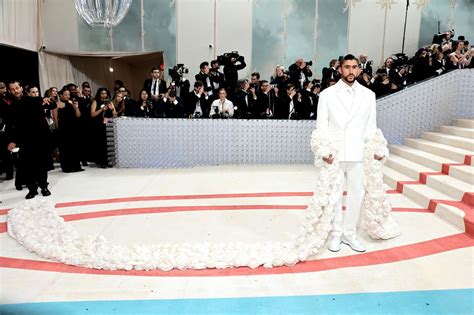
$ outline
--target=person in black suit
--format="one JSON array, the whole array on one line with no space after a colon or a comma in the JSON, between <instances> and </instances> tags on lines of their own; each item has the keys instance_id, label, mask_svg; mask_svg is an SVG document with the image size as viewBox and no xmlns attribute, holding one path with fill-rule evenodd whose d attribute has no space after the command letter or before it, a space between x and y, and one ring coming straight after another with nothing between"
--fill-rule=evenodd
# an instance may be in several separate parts
<instances>
[{"instance_id":1,"label":"person in black suit","mask_svg":"<svg viewBox=\"0 0 474 315\"><path fill-rule=\"evenodd\" d=\"M24 96L22 87L19 82L13 81L8 84L9 91L13 98L13 105L15 106L14 123L13 129L8 136L9 138L8 150L13 151L17 146L20 150L18 162L23 171L23 176L29 191L25 198L29 199L33 198L38 194L37 190L40 186L42 196L49 196L51 193L48 189L47 175L50 156L51 153L50 146L52 139L52 134L45 116L44 109L56 109L56 103L47 98Z\"/></svg>"},{"instance_id":2,"label":"person in black suit","mask_svg":"<svg viewBox=\"0 0 474 315\"><path fill-rule=\"evenodd\" d=\"M151 78L145 80L143 85L143 89L145 89L152 100L156 102L161 96L159 96L165 93L166 93L167 87L166 83L164 80L160 79L161 75L159 68L153 67L151 70Z\"/></svg>"},{"instance_id":3,"label":"person in black suit","mask_svg":"<svg viewBox=\"0 0 474 315\"><path fill-rule=\"evenodd\" d=\"M299 57L295 60L295 63L291 65L288 69L289 70L290 82L291 83L298 89L303 88L303 84L306 80L307 82L311 76L312 78L312 72L308 64L305 62L303 58Z\"/></svg>"},{"instance_id":4,"label":"person in black suit","mask_svg":"<svg viewBox=\"0 0 474 315\"><path fill-rule=\"evenodd\" d=\"M297 112L300 119L316 119L317 108L318 104L318 96L312 92L313 88L313 81L308 81L304 83L304 88L299 91L301 98L301 103L299 108Z\"/></svg>"},{"instance_id":5,"label":"person in black suit","mask_svg":"<svg viewBox=\"0 0 474 315\"><path fill-rule=\"evenodd\" d=\"M328 87L329 87L329 81L332 79L336 81L337 82L340 78L340 74L338 70L339 65L339 61L335 59L332 59L329 64L329 68L325 67L322 70L321 90L323 90Z\"/></svg>"},{"instance_id":6,"label":"person in black suit","mask_svg":"<svg viewBox=\"0 0 474 315\"><path fill-rule=\"evenodd\" d=\"M253 118L254 107L257 98L256 91L255 87L250 87L249 81L246 79L242 79L244 80L239 80L238 84L240 88L235 94L234 103L235 107L234 108L234 118L250 119Z\"/></svg>"},{"instance_id":7,"label":"person in black suit","mask_svg":"<svg viewBox=\"0 0 474 315\"><path fill-rule=\"evenodd\" d=\"M225 78L227 85L227 91L228 91L231 96L235 90L237 86L238 76L238 71L244 69L246 66L245 60L244 56L237 56L239 57L232 56L229 63L225 64L224 69L223 68Z\"/></svg>"},{"instance_id":8,"label":"person in black suit","mask_svg":"<svg viewBox=\"0 0 474 315\"><path fill-rule=\"evenodd\" d=\"M185 115L190 118L205 118L209 117L210 108L211 100L209 96L207 91L204 90L204 84L200 81L196 81L194 85L194 89L189 93L187 98L185 101Z\"/></svg>"},{"instance_id":9,"label":"person in black suit","mask_svg":"<svg viewBox=\"0 0 474 315\"><path fill-rule=\"evenodd\" d=\"M372 61L368 61L368 56L364 54L361 54L359 58L359 67L363 73L366 73L370 75L371 78L373 76Z\"/></svg>"},{"instance_id":10,"label":"person in black suit","mask_svg":"<svg viewBox=\"0 0 474 315\"><path fill-rule=\"evenodd\" d=\"M209 70L210 77L212 82L213 82L213 94L218 95L218 92L221 87L225 87L226 85L224 73L223 74L220 70L220 63L216 60L212 60L211 62L211 66Z\"/></svg>"},{"instance_id":11,"label":"person in black suit","mask_svg":"<svg viewBox=\"0 0 474 315\"><path fill-rule=\"evenodd\" d=\"M175 92L173 91L169 91L167 100L166 101L165 114L167 118L184 118L184 106L181 98L177 96Z\"/></svg>"},{"instance_id":12,"label":"person in black suit","mask_svg":"<svg viewBox=\"0 0 474 315\"><path fill-rule=\"evenodd\" d=\"M200 65L200 72L194 76L196 81L200 81L203 85L203 89L207 92L208 96L212 96L215 95L214 92L216 90L214 86L214 82L211 80L209 64L208 62L202 62Z\"/></svg>"},{"instance_id":13,"label":"person in black suit","mask_svg":"<svg viewBox=\"0 0 474 315\"><path fill-rule=\"evenodd\" d=\"M278 117L283 115L279 109L279 105L278 88L276 87L272 89L268 81L262 79L261 84L261 90L257 93L256 106L254 107L255 113L255 117L262 119L268 119L273 118L276 114Z\"/></svg>"}]
</instances>

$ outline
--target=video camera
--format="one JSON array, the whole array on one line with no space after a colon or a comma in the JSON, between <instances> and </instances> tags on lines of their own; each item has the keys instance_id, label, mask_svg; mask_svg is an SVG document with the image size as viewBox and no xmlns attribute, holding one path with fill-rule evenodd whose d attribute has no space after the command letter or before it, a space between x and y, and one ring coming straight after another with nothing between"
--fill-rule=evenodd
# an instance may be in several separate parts
<instances>
[{"instance_id":1,"label":"video camera","mask_svg":"<svg viewBox=\"0 0 474 315\"><path fill-rule=\"evenodd\" d=\"M239 55L238 51L232 51L229 53L224 53L223 55L217 56L217 61L218 61L220 65L228 65L232 63L231 59L234 58L238 61L242 61L244 58L244 57Z\"/></svg>"},{"instance_id":2,"label":"video camera","mask_svg":"<svg viewBox=\"0 0 474 315\"><path fill-rule=\"evenodd\" d=\"M437 44L441 45L444 39L447 39L447 35L450 34L451 36L451 38L453 38L455 33L454 29L450 29L452 30L443 33L439 33L434 35L433 37L432 44Z\"/></svg>"},{"instance_id":3,"label":"video camera","mask_svg":"<svg viewBox=\"0 0 474 315\"><path fill-rule=\"evenodd\" d=\"M168 71L168 73L174 81L178 81L184 74L188 74L189 73L189 69L182 64L178 64L172 68L171 67Z\"/></svg>"}]
</instances>

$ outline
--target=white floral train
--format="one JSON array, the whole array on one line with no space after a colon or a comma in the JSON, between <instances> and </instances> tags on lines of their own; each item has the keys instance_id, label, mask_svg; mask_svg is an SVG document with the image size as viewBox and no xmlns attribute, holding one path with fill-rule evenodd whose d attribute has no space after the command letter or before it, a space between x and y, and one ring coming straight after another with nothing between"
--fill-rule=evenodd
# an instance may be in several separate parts
<instances>
[{"instance_id":1,"label":"white floral train","mask_svg":"<svg viewBox=\"0 0 474 315\"><path fill-rule=\"evenodd\" d=\"M289 266L315 257L328 238L335 207L339 197L338 160L331 164L324 163L321 158L335 152L329 137L316 130L311 135L311 147L315 155L315 164L318 168L314 193L305 211L300 229L291 241L283 242L245 243L239 242L217 243L187 243L181 244L163 243L144 245L125 246L111 243L101 235L81 235L59 215L52 204L44 200L27 201L8 212L8 234L28 250L44 258L58 261L71 265L100 269L114 270L121 269L149 270L160 269L166 271L176 268L181 269L225 268L246 266L252 268L263 266L268 268L285 265ZM366 140L364 156L365 182L366 192L363 209L363 225L369 236L375 239L388 239L400 235L400 230L398 225L391 215L391 206L387 198L381 168L384 161L377 161L373 159L374 154L388 156L387 143L379 129L375 134Z\"/></svg>"}]
</instances>

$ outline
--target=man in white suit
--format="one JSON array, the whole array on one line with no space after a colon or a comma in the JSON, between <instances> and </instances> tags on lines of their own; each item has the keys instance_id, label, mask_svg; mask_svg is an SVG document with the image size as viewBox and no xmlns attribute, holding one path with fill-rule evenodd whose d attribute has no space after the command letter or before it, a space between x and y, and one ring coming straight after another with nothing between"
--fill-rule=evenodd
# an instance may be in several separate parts
<instances>
[{"instance_id":1,"label":"man in white suit","mask_svg":"<svg viewBox=\"0 0 474 315\"><path fill-rule=\"evenodd\" d=\"M352 55L346 55L341 62L339 70L341 78L336 84L324 90L320 95L317 113L317 127L327 132L338 151L323 158L326 163L332 164L335 157L340 163L340 175L342 179L340 189L340 199L336 207L331 235L328 248L332 251L339 251L342 243L349 245L354 251L365 252L365 246L357 239L356 231L365 192L363 182L364 176L363 157L365 137L375 132L377 128L376 123L376 108L375 93L359 84L356 79L360 72L357 58ZM346 210L344 216L342 209L342 198L345 181L347 188ZM384 156L374 156L374 159L381 160Z\"/></svg>"}]
</instances>

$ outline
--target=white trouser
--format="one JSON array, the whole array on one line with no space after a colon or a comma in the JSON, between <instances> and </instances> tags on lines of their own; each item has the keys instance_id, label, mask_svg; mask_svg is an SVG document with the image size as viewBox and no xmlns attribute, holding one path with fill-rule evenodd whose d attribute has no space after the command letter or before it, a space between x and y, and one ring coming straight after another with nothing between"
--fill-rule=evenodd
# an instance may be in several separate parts
<instances>
[{"instance_id":1,"label":"white trouser","mask_svg":"<svg viewBox=\"0 0 474 315\"><path fill-rule=\"evenodd\" d=\"M363 182L364 172L364 167L363 162L340 162L340 175L342 179L339 191L340 199L336 205L331 235L334 236L343 236L350 237L355 236L365 193ZM346 205L346 210L344 215L342 210L343 200L344 183L346 183L347 188Z\"/></svg>"}]
</instances>

